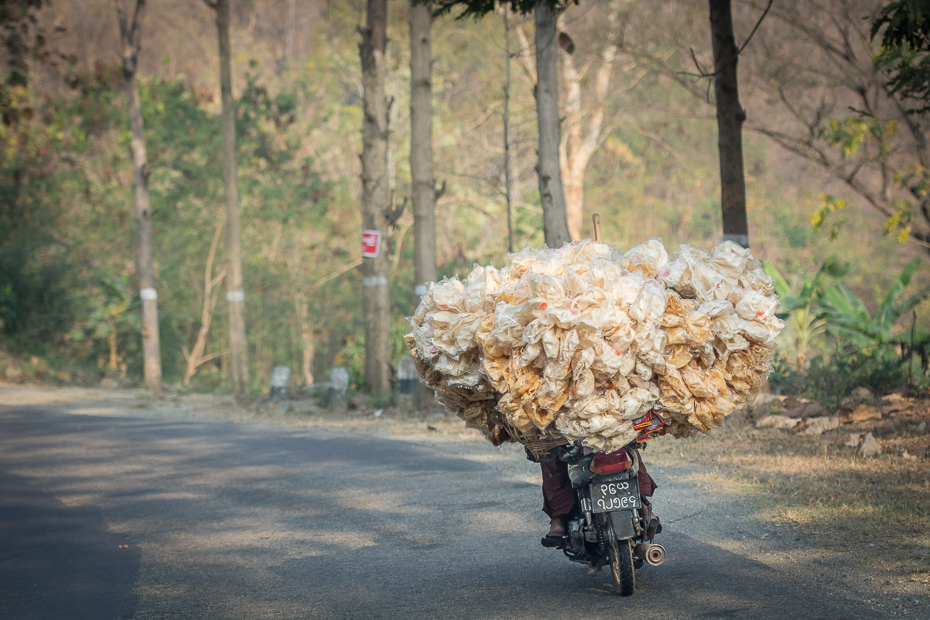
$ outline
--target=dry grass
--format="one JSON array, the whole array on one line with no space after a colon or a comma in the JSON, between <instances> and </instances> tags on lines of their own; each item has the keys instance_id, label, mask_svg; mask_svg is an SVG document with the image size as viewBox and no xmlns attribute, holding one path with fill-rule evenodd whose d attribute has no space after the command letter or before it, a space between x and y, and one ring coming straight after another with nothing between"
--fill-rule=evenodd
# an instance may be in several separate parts
<instances>
[{"instance_id":1,"label":"dry grass","mask_svg":"<svg viewBox=\"0 0 930 620\"><path fill-rule=\"evenodd\" d=\"M875 568L890 569L897 578L930 585L930 460L906 458L888 449L904 440L900 436L884 441L886 454L865 459L835 436L816 438L785 431L756 429L744 421L735 421L706 436L683 440L663 440L650 447L648 458L654 463L715 465L712 471L705 466L692 476L695 482L749 496L761 519L793 528L798 539L808 544L835 551L862 551L861 560Z\"/></svg>"}]
</instances>

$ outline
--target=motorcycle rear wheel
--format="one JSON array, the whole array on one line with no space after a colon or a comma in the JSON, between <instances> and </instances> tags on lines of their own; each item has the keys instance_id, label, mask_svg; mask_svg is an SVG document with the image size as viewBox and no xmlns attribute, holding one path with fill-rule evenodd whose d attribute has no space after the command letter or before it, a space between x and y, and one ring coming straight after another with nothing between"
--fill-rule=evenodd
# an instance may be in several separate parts
<instances>
[{"instance_id":1,"label":"motorcycle rear wheel","mask_svg":"<svg viewBox=\"0 0 930 620\"><path fill-rule=\"evenodd\" d=\"M635 575L631 539L617 540L613 533L612 528L608 526L606 534L608 538L608 553L612 570L613 584L616 593L622 596L629 596L633 594L635 587Z\"/></svg>"}]
</instances>

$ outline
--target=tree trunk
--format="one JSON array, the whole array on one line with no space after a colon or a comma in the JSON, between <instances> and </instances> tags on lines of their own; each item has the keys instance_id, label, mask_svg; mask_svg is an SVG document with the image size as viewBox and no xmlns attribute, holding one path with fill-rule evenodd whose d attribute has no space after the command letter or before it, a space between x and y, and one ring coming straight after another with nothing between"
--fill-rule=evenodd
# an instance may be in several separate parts
<instances>
[{"instance_id":1,"label":"tree trunk","mask_svg":"<svg viewBox=\"0 0 930 620\"><path fill-rule=\"evenodd\" d=\"M307 320L305 311L300 323L302 343L302 367L304 384L308 386L313 385L315 380L312 371L315 352L315 343L313 337L312 329Z\"/></svg>"},{"instance_id":2,"label":"tree trunk","mask_svg":"<svg viewBox=\"0 0 930 620\"><path fill-rule=\"evenodd\" d=\"M511 64L512 60L510 42L509 8L505 3L502 8L505 34L506 74L504 91L503 122L503 135L505 182L505 196L507 212L508 238L508 253L514 253L514 240L512 216L513 181L512 176L512 147L510 137L510 112L509 107L511 95Z\"/></svg>"},{"instance_id":3,"label":"tree trunk","mask_svg":"<svg viewBox=\"0 0 930 620\"><path fill-rule=\"evenodd\" d=\"M294 33L297 23L297 19L296 0L288 0L288 20L289 22L286 27L285 56L285 61L288 63L292 62L294 57L293 45L294 37Z\"/></svg>"},{"instance_id":4,"label":"tree trunk","mask_svg":"<svg viewBox=\"0 0 930 620\"><path fill-rule=\"evenodd\" d=\"M431 61L431 36L432 6L428 3L422 4L411 2L409 17L411 48L411 101L410 105L411 123L411 140L410 161L412 180L412 204L414 220L415 253L414 257L415 279L415 291L419 297L425 294L425 284L437 280L435 214L436 191L433 174Z\"/></svg>"},{"instance_id":5,"label":"tree trunk","mask_svg":"<svg viewBox=\"0 0 930 620\"><path fill-rule=\"evenodd\" d=\"M137 83L137 63L140 46L140 28L139 17L145 6L145 0L136 0L131 16L124 9L122 2L116 5L121 35L123 70L126 84L131 132L131 152L134 174L134 199L139 253L138 264L140 295L142 302L142 332L144 381L147 387L157 392L161 390L162 378L157 300L154 278L152 235L152 214L147 187L148 172L145 140L140 98Z\"/></svg>"},{"instance_id":6,"label":"tree trunk","mask_svg":"<svg viewBox=\"0 0 930 620\"><path fill-rule=\"evenodd\" d=\"M218 30L222 108L223 178L227 217L226 226L227 282L227 294L229 326L230 375L234 392L243 393L250 389L248 358L244 313L244 299L240 247L240 213L239 209L235 135L235 112L232 87L229 34L230 18L229 0L215 0Z\"/></svg>"},{"instance_id":7,"label":"tree trunk","mask_svg":"<svg viewBox=\"0 0 930 620\"><path fill-rule=\"evenodd\" d=\"M566 216L565 203L560 170L559 152L560 142L560 123L558 103L558 39L556 15L542 1L535 7L535 38L537 75L536 96L539 140L537 170L542 211L545 242L550 248L558 248L570 240Z\"/></svg>"},{"instance_id":8,"label":"tree trunk","mask_svg":"<svg viewBox=\"0 0 930 620\"><path fill-rule=\"evenodd\" d=\"M217 302L217 296L212 289L225 277L226 270L222 270L215 278L212 273L215 255L217 250L224 222L218 222L216 226L207 258L204 275L204 294L201 322L192 352L188 352L185 346L183 350L187 365L183 381L183 385L189 385L191 379L200 365L214 358L218 354L213 354L205 356L204 353L214 310Z\"/></svg>"},{"instance_id":9,"label":"tree trunk","mask_svg":"<svg viewBox=\"0 0 930 620\"><path fill-rule=\"evenodd\" d=\"M426 294L426 284L437 281L435 211L436 193L433 173L431 59L431 40L432 4L410 2L409 19L411 47L411 100L410 104L411 124L411 138L410 161L412 181L411 193L414 222L414 240L415 296L420 297ZM421 383L416 395L417 409L425 409L434 402L434 392Z\"/></svg>"},{"instance_id":10,"label":"tree trunk","mask_svg":"<svg viewBox=\"0 0 930 620\"><path fill-rule=\"evenodd\" d=\"M389 201L387 158L388 132L388 106L384 91L387 14L387 0L367 0L367 26L359 31L361 35L360 52L364 95L362 173L362 226L364 230L380 231L383 244L387 237ZM365 366L366 391L375 394L387 394L390 390L390 305L388 285L388 264L386 248L382 247L377 257L364 257L362 263L363 306L365 321L366 353Z\"/></svg>"},{"instance_id":11,"label":"tree trunk","mask_svg":"<svg viewBox=\"0 0 930 620\"><path fill-rule=\"evenodd\" d=\"M18 86L27 87L29 83L29 55L34 44L35 16L32 10L35 3L31 0L14 0L4 2L4 12L7 13L3 31L3 46L6 50L7 56L7 84L12 87Z\"/></svg>"},{"instance_id":12,"label":"tree trunk","mask_svg":"<svg viewBox=\"0 0 930 620\"><path fill-rule=\"evenodd\" d=\"M565 111L568 127L560 148L560 164L565 193L567 225L572 239L580 239L583 234L583 207L584 179L587 165L594 154L601 145L607 133L603 127L605 104L609 94L610 80L614 63L619 51L619 41L618 27L620 8L620 0L611 0L606 16L609 36L614 39L606 42L595 77L595 87L588 115L583 109L581 87L583 73L579 73L574 63L573 46L563 46L564 72L567 93ZM582 118L589 115L588 129L584 132Z\"/></svg>"},{"instance_id":13,"label":"tree trunk","mask_svg":"<svg viewBox=\"0 0 930 620\"><path fill-rule=\"evenodd\" d=\"M293 226L290 247L290 256L287 262L290 275L290 287L295 309L296 328L300 336L300 342L301 358L299 364L295 359L295 377L298 373L296 369L300 367L304 385L308 386L313 385L314 381L312 367L315 350L315 345L313 333L314 326L310 321L310 316L308 294L308 278L303 267L301 256L301 248L306 247L306 242L297 228Z\"/></svg>"},{"instance_id":14,"label":"tree trunk","mask_svg":"<svg viewBox=\"0 0 930 620\"><path fill-rule=\"evenodd\" d=\"M114 319L110 326L111 328L108 335L108 343L109 357L108 368L112 371L116 371L118 367L118 356L117 352L118 334L116 326L116 320Z\"/></svg>"},{"instance_id":15,"label":"tree trunk","mask_svg":"<svg viewBox=\"0 0 930 620\"><path fill-rule=\"evenodd\" d=\"M739 51L735 43L730 0L709 0L714 62L714 82L718 127L718 142L720 166L723 239L732 241L749 248L748 226L747 221L741 131L746 115L739 101L737 70Z\"/></svg>"},{"instance_id":16,"label":"tree trunk","mask_svg":"<svg viewBox=\"0 0 930 620\"><path fill-rule=\"evenodd\" d=\"M301 370L304 385L309 386L314 384L314 377L312 371L313 360L315 353L315 344L313 334L313 326L309 319L308 299L303 289L299 289L300 283L294 282L293 298L295 307L295 314L301 342Z\"/></svg>"}]
</instances>

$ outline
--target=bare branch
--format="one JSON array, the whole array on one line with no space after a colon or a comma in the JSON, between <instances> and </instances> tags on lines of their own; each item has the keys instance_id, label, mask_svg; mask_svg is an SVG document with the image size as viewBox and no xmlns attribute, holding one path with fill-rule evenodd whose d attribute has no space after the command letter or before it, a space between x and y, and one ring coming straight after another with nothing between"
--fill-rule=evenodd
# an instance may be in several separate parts
<instances>
[{"instance_id":1,"label":"bare branch","mask_svg":"<svg viewBox=\"0 0 930 620\"><path fill-rule=\"evenodd\" d=\"M876 210L886 217L891 217L892 211L886 206L881 198L877 197L854 176L850 176L846 171L832 163L826 153L810 144L799 141L789 135L767 129L759 126L747 125L747 128L760 134L768 137L787 150L806 159L818 163L832 176L842 181L872 206Z\"/></svg>"},{"instance_id":2,"label":"bare branch","mask_svg":"<svg viewBox=\"0 0 930 620\"><path fill-rule=\"evenodd\" d=\"M221 282L225 278L226 274L226 268L223 268L210 282L211 287L215 286Z\"/></svg>"},{"instance_id":3,"label":"bare branch","mask_svg":"<svg viewBox=\"0 0 930 620\"><path fill-rule=\"evenodd\" d=\"M750 33L746 40L743 44L738 50L738 54L742 54L743 50L746 48L773 5L774 0L769 0L768 4L757 22Z\"/></svg>"},{"instance_id":4,"label":"bare branch","mask_svg":"<svg viewBox=\"0 0 930 620\"><path fill-rule=\"evenodd\" d=\"M535 59L533 53L534 48L529 42L522 25L518 24L514 29L517 34L520 44L520 49L514 52L512 56L518 59L527 79L534 85L536 81L536 74Z\"/></svg>"},{"instance_id":5,"label":"bare branch","mask_svg":"<svg viewBox=\"0 0 930 620\"><path fill-rule=\"evenodd\" d=\"M139 34L139 18L145 4L145 0L136 0L135 7L131 24L130 37L135 50L137 53L140 47Z\"/></svg>"},{"instance_id":6,"label":"bare branch","mask_svg":"<svg viewBox=\"0 0 930 620\"><path fill-rule=\"evenodd\" d=\"M187 352L186 344L182 349L186 359L187 365L183 381L184 385L189 385L191 379L196 372L197 368L213 357L204 357L203 353L205 349L213 314L217 300L217 296L213 289L226 276L226 269L222 270L215 278L212 273L215 256L226 219L225 210L221 219L216 223L214 233L208 253L204 271L204 296L200 328L192 352Z\"/></svg>"},{"instance_id":7,"label":"bare branch","mask_svg":"<svg viewBox=\"0 0 930 620\"><path fill-rule=\"evenodd\" d=\"M811 41L827 53L827 57L842 71L846 74L846 71L839 60L843 60L846 64L850 64L846 51L828 39L825 32L816 30L810 26L810 20L800 19L800 14L796 12L787 12L783 13L777 10L771 12L772 16L780 20L790 27L805 35Z\"/></svg>"},{"instance_id":8,"label":"bare branch","mask_svg":"<svg viewBox=\"0 0 930 620\"><path fill-rule=\"evenodd\" d=\"M324 284L338 277L362 264L362 258L360 257L348 264L334 271L311 285L308 290L314 290L320 287Z\"/></svg>"},{"instance_id":9,"label":"bare branch","mask_svg":"<svg viewBox=\"0 0 930 620\"><path fill-rule=\"evenodd\" d=\"M690 47L690 53L693 61L698 70L697 76L701 78L709 78L714 77L715 74L706 72L700 64L696 57L694 49Z\"/></svg>"},{"instance_id":10,"label":"bare branch","mask_svg":"<svg viewBox=\"0 0 930 620\"><path fill-rule=\"evenodd\" d=\"M434 200L437 201L446 193L447 189L447 181L443 179L441 186L437 188L434 188Z\"/></svg>"},{"instance_id":11,"label":"bare branch","mask_svg":"<svg viewBox=\"0 0 930 620\"><path fill-rule=\"evenodd\" d=\"M702 99L706 96L703 89L698 87L697 83L684 77L691 74L679 71L669 66L666 59L646 53L628 50L627 54L641 62L645 63L649 68L653 70L669 77L688 90L695 96Z\"/></svg>"}]
</instances>

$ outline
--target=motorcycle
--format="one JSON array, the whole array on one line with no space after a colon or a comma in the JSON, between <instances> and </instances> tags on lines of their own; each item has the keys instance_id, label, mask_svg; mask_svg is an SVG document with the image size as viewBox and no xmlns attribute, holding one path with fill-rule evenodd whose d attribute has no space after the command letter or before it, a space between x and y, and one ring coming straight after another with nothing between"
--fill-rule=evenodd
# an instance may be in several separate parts
<instances>
[{"instance_id":1,"label":"motorcycle","mask_svg":"<svg viewBox=\"0 0 930 620\"><path fill-rule=\"evenodd\" d=\"M589 574L594 575L606 564L610 563L615 591L622 596L632 595L635 588L635 571L646 563L657 567L665 561L666 553L665 548L653 541L663 528L653 513L649 499L641 495L638 482L639 456L632 444L609 454L587 453L577 446L562 451L558 457L567 463L569 478L575 494L575 503L572 513L567 516L564 536L543 537L542 545L561 549L569 560L589 565Z\"/></svg>"}]
</instances>

